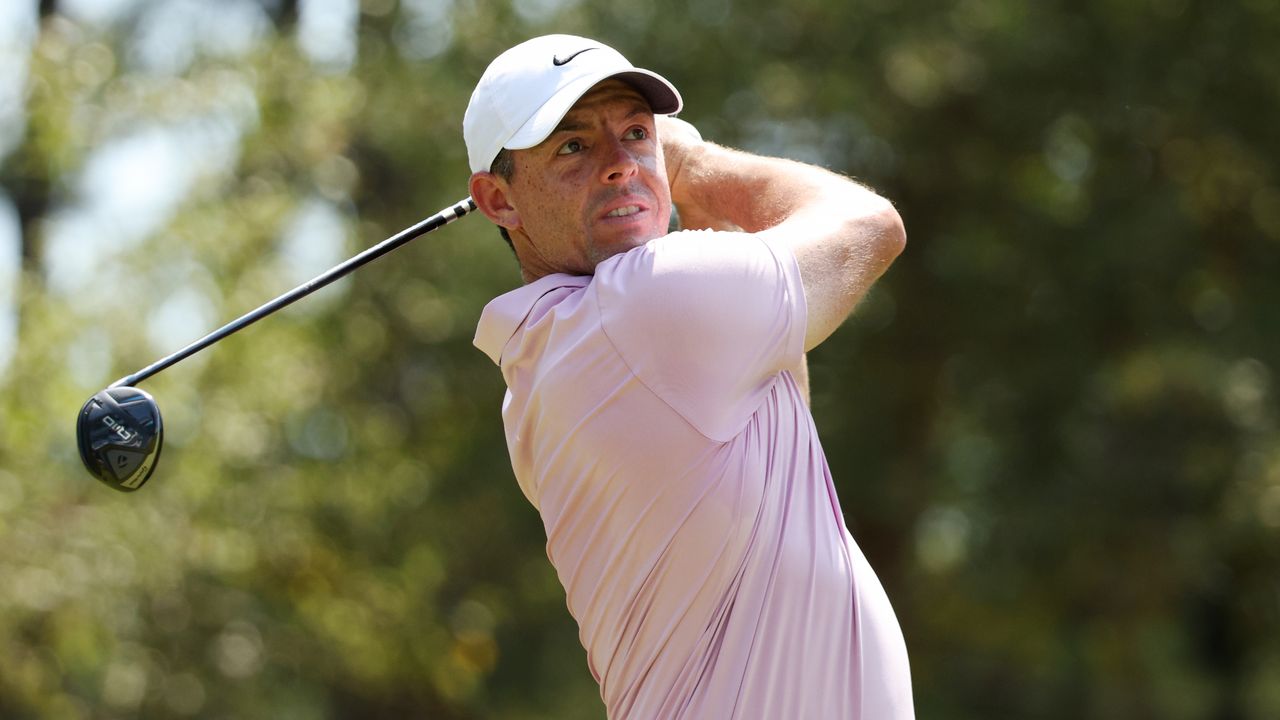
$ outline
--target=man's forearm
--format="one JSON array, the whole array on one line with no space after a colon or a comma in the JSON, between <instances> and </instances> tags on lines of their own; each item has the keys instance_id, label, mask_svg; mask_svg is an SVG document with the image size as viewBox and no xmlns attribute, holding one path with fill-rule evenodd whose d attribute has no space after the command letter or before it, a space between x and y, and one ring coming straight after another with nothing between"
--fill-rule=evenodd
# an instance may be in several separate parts
<instances>
[{"instance_id":1,"label":"man's forearm","mask_svg":"<svg viewBox=\"0 0 1280 720\"><path fill-rule=\"evenodd\" d=\"M749 232L758 232L775 226L797 212L823 202L839 203L843 210L850 210L850 203L866 205L869 213L883 206L884 201L873 192L849 179L820 168L789 160L759 156L720 146L685 135L667 141L664 134L664 150L669 156L667 162L673 199L687 227L736 228Z\"/></svg>"}]
</instances>

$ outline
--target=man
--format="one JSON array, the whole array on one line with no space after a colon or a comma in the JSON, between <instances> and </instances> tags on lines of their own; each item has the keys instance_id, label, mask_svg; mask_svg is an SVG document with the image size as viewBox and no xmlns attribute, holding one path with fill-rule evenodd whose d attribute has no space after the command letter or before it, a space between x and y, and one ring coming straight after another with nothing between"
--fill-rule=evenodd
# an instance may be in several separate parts
<instances>
[{"instance_id":1,"label":"man","mask_svg":"<svg viewBox=\"0 0 1280 720\"><path fill-rule=\"evenodd\" d=\"M904 638L883 589L846 528L798 375L806 353L833 332L905 245L902 222L889 203L859 185L815 167L737 152L702 141L691 127L671 117L683 104L672 84L593 40L558 34L527 41L498 56L478 83L464 118L473 198L482 212L503 229L517 255L525 285L492 301L482 314L474 343L499 365L509 388L501 410L516 480L545 522L548 554L560 578L610 718L848 718L887 720L914 717ZM738 230L666 232L673 201L686 226Z\"/></svg>"}]
</instances>

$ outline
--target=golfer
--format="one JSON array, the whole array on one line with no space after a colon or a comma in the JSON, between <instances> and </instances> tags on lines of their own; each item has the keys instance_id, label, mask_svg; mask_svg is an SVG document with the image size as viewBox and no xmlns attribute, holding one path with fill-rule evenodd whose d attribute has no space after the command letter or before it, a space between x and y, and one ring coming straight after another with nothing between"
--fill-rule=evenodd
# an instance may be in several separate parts
<instances>
[{"instance_id":1,"label":"golfer","mask_svg":"<svg viewBox=\"0 0 1280 720\"><path fill-rule=\"evenodd\" d=\"M815 167L733 151L701 140L691 126L670 118L683 104L671 83L594 40L555 34L527 41L496 57L476 86L463 121L475 204L510 238L525 284L491 301L482 312L474 343L499 365L508 388L501 410L514 474L544 523L548 548L610 719L737 718L894 720L914 717L905 640L884 590L846 527L807 401L803 357L836 329L905 245L902 222L890 203L852 181ZM688 230L668 233L673 202Z\"/></svg>"}]
</instances>

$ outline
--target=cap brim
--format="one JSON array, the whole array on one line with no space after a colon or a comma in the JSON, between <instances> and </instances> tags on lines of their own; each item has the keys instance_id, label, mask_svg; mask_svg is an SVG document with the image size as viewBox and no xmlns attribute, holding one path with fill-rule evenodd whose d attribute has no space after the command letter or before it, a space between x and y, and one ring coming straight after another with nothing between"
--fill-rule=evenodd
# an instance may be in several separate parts
<instances>
[{"instance_id":1,"label":"cap brim","mask_svg":"<svg viewBox=\"0 0 1280 720\"><path fill-rule=\"evenodd\" d=\"M650 71L637 68L631 70L599 76L588 76L566 86L541 106L512 136L505 144L504 148L514 150L531 148L543 142L553 131L577 101L599 83L607 79L616 78L624 81L631 85L646 98L654 115L668 115L678 113L682 107L682 99L675 87L663 77Z\"/></svg>"}]
</instances>

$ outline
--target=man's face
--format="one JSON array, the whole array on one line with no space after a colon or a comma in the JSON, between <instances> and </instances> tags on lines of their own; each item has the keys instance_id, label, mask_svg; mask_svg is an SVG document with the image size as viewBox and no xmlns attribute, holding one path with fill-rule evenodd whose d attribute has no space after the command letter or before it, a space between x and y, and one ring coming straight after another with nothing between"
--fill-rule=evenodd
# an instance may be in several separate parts
<instances>
[{"instance_id":1,"label":"man's face","mask_svg":"<svg viewBox=\"0 0 1280 720\"><path fill-rule=\"evenodd\" d=\"M591 274L599 262L666 234L671 210L670 190L651 108L641 94L622 81L611 79L597 85L577 102L547 139L531 149L513 151L515 167L507 197L518 217L520 226L511 230L525 234L536 258L522 258L522 264L538 266L546 272Z\"/></svg>"}]
</instances>

